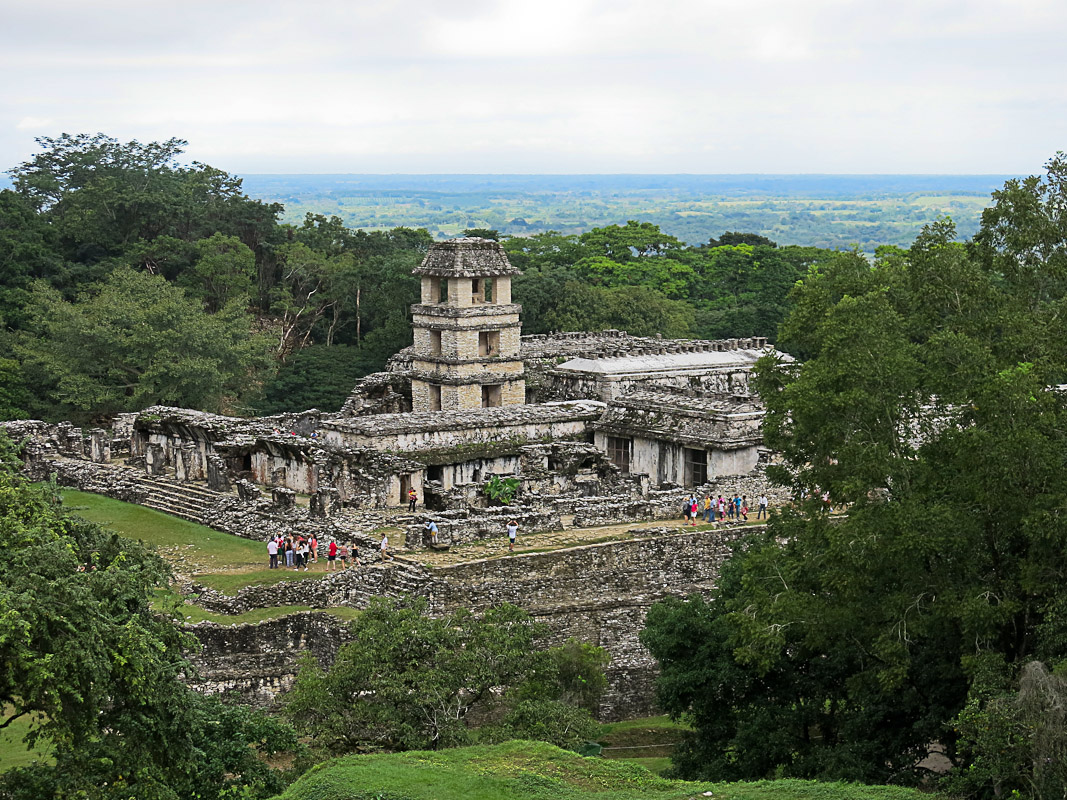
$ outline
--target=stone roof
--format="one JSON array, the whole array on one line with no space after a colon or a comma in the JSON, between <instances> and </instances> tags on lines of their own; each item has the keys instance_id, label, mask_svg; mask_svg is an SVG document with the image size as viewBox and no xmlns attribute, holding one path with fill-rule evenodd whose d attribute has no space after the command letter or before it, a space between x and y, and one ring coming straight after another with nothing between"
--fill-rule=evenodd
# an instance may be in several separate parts
<instances>
[{"instance_id":1,"label":"stone roof","mask_svg":"<svg viewBox=\"0 0 1067 800\"><path fill-rule=\"evenodd\" d=\"M709 352L757 351L760 356L772 350L764 337L716 340L666 339L659 337L641 337L631 335L624 331L611 329L597 332L561 332L546 334L524 335L521 342L521 357L525 360L552 361L577 361ZM737 362L748 367L752 359L739 355ZM589 370L595 372L605 371L602 367Z\"/></svg>"},{"instance_id":2,"label":"stone roof","mask_svg":"<svg viewBox=\"0 0 1067 800\"><path fill-rule=\"evenodd\" d=\"M680 349L676 352L665 350L658 352L625 353L594 358L573 358L555 367L557 371L604 375L627 375L656 373L683 374L690 371L705 372L712 370L749 370L759 358L774 350L770 348L756 349L732 349L728 350L698 349L693 347Z\"/></svg>"},{"instance_id":3,"label":"stone roof","mask_svg":"<svg viewBox=\"0 0 1067 800\"><path fill-rule=\"evenodd\" d=\"M635 391L613 400L602 420L594 424L594 428L613 435L633 436L674 442L699 449L713 448L724 450L736 449L762 443L761 424L764 414L761 404L748 397L732 396L709 397L663 387Z\"/></svg>"},{"instance_id":4,"label":"stone roof","mask_svg":"<svg viewBox=\"0 0 1067 800\"><path fill-rule=\"evenodd\" d=\"M323 420L320 427L367 437L382 436L423 431L438 431L477 428L482 429L570 420L596 419L603 413L605 405L598 401L584 400L536 405L518 405L455 411L439 411L397 414L379 414L360 417L342 417Z\"/></svg>"},{"instance_id":5,"label":"stone roof","mask_svg":"<svg viewBox=\"0 0 1067 800\"><path fill-rule=\"evenodd\" d=\"M452 239L434 243L419 267L413 270L414 274L438 277L486 277L515 275L520 274L518 269L511 265L500 243L493 240L472 237Z\"/></svg>"}]
</instances>

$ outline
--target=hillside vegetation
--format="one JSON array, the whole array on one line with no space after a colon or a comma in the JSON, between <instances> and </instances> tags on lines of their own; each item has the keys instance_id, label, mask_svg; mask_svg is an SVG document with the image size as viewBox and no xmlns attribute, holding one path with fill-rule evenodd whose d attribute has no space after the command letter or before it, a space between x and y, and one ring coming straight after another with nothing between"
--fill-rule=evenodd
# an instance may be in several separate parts
<instances>
[{"instance_id":1,"label":"hillside vegetation","mask_svg":"<svg viewBox=\"0 0 1067 800\"><path fill-rule=\"evenodd\" d=\"M513 741L494 746L477 746L432 752L418 751L397 754L349 756L331 760L310 771L288 789L278 800L582 800L589 797L599 800L686 800L703 796L708 792L720 800L915 800L932 797L914 790L895 787L865 787L794 780L728 784L666 780L641 767L619 761L589 758L542 743Z\"/></svg>"},{"instance_id":2,"label":"hillside vegetation","mask_svg":"<svg viewBox=\"0 0 1067 800\"><path fill-rule=\"evenodd\" d=\"M410 307L419 300L419 280L411 271L442 234L499 237L522 275L512 287L526 333L618 329L645 336L716 338L764 336L773 341L797 280L836 257L837 248L905 245L922 225L947 213L963 218L970 232L992 183L989 179L866 183L843 191L817 182L828 198L808 198L792 181L763 181L764 191L788 195L780 201L730 185L718 200L704 194L715 186L683 181L681 192L639 179L633 192L607 178L586 179L577 193L555 191L531 179L534 202L563 206L559 214L507 207L508 218L462 210L468 199L413 200L419 210L448 217L445 227L427 231L428 217L404 213L379 186L369 203L387 203L393 218L354 218L337 205L324 211L257 200L247 195L241 179L208 165L182 163L183 140L123 143L102 134L40 138L41 153L9 170L14 188L0 191L0 419L87 420L162 404L240 415L307 410L337 411L359 377L383 368L390 355L411 344ZM491 186L474 189L476 204L497 191ZM398 192L422 192L397 176Z\"/></svg>"}]
</instances>

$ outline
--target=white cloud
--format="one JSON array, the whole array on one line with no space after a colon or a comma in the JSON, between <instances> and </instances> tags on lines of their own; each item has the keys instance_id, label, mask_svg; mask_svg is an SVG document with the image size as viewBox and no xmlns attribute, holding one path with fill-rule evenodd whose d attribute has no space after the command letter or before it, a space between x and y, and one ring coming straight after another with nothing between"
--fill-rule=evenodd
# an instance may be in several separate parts
<instances>
[{"instance_id":1,"label":"white cloud","mask_svg":"<svg viewBox=\"0 0 1067 800\"><path fill-rule=\"evenodd\" d=\"M29 156L34 135L101 130L120 138L188 138L189 155L235 171L640 171L727 172L910 171L1031 172L1065 142L1067 97L1060 80L1067 64L1061 43L1067 31L1067 13L1053 0L901 0L895 4L842 0L481 0L294 3L290 0L190 0L178 6L110 0L99 2L0 0L5 45L0 50L0 169Z\"/></svg>"}]
</instances>

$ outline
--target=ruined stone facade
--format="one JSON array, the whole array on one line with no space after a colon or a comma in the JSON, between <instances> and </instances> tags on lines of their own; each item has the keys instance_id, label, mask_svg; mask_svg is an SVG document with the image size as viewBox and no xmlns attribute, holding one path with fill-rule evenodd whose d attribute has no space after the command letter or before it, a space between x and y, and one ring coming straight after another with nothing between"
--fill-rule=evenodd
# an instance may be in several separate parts
<instances>
[{"instance_id":1,"label":"ruined stone facade","mask_svg":"<svg viewBox=\"0 0 1067 800\"><path fill-rule=\"evenodd\" d=\"M477 238L436 243L416 272L422 279L422 301L412 307L414 344L390 360L388 371L363 378L339 413L307 412L246 420L162 406L121 417L110 430L30 421L3 424L21 446L27 474L148 506L260 542L282 532L348 543L369 556L381 527L400 528L396 560L317 579L248 587L231 596L209 590L187 576L182 588L206 608L229 615L267 606L363 607L374 597L425 596L434 614L513 601L549 625L555 642L572 636L605 647L612 656L601 716L610 720L652 712L654 663L637 639L647 609L657 598L710 590L739 530L634 532L632 538L429 569L404 556L430 545L423 523L431 513L440 528L439 543L448 547L500 535L507 519L517 519L524 534L639 520L674 520L685 497L768 494L774 506L788 499L764 477L771 454L761 446L762 411L750 389L749 376L756 359L775 352L759 337L711 342L635 337L616 331L520 337L519 306L511 303L512 268L499 244ZM212 692L234 690L250 701L268 705L291 684L300 652L309 649L325 664L348 635L336 616L303 614L256 626L193 626L205 648L196 657L198 688ZM520 487L515 506L492 508L483 488L491 476L517 477ZM410 489L422 500L415 516L403 512Z\"/></svg>"},{"instance_id":2,"label":"ruined stone facade","mask_svg":"<svg viewBox=\"0 0 1067 800\"><path fill-rule=\"evenodd\" d=\"M223 613L238 613L257 607L298 603L323 608L339 605L361 608L374 596L422 596L428 599L432 613L444 615L462 607L480 612L506 601L524 608L549 628L549 644L560 644L572 637L604 648L612 655L598 716L605 721L656 713L654 697L655 661L637 638L650 604L666 597L708 592L714 585L721 567L741 529L679 533L665 529L660 534L542 553L520 554L508 559L478 560L431 571L411 564L374 565L331 575L314 582L301 581L251 588L234 597L201 589L200 603ZM271 705L294 680L299 654L308 649L325 665L331 663L337 647L346 640L343 622L324 614L299 614L275 622L227 627L204 622L190 627L204 645L196 660L200 675L198 687L211 692L236 691L248 702Z\"/></svg>"},{"instance_id":3,"label":"ruined stone facade","mask_svg":"<svg viewBox=\"0 0 1067 800\"><path fill-rule=\"evenodd\" d=\"M523 364L519 356L521 328L519 317L521 307L511 302L511 277L517 273L498 242L473 237L435 243L415 273L421 276L421 302L412 306L413 339L411 371L412 408L419 412L464 410L515 405L525 402Z\"/></svg>"}]
</instances>

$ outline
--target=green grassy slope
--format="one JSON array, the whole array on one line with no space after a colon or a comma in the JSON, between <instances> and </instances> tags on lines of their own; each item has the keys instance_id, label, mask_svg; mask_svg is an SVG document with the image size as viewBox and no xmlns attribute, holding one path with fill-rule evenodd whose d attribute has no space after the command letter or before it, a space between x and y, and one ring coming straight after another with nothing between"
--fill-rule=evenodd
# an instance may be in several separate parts
<instances>
[{"instance_id":1,"label":"green grassy slope","mask_svg":"<svg viewBox=\"0 0 1067 800\"><path fill-rule=\"evenodd\" d=\"M30 723L28 718L23 717L17 720L9 726L0 730L0 773L18 766L29 766L33 761L50 760L50 746L46 743L39 744L35 749L28 750L23 740L29 730Z\"/></svg>"},{"instance_id":2,"label":"green grassy slope","mask_svg":"<svg viewBox=\"0 0 1067 800\"><path fill-rule=\"evenodd\" d=\"M326 762L309 772L280 796L279 800L578 800L585 797L600 800L683 800L700 797L709 792L721 800L918 800L920 792L893 787L867 787L788 780L747 784L715 784L666 780L630 763L581 756L543 743L509 742L500 745L472 747L441 751L343 757Z\"/></svg>"},{"instance_id":3,"label":"green grassy slope","mask_svg":"<svg viewBox=\"0 0 1067 800\"><path fill-rule=\"evenodd\" d=\"M185 571L196 571L202 569L238 569L267 566L266 544L225 533L151 509L99 495L64 488L61 492L64 505L82 517L110 528L129 538L139 539L158 548L171 559L182 563Z\"/></svg>"},{"instance_id":4,"label":"green grassy slope","mask_svg":"<svg viewBox=\"0 0 1067 800\"><path fill-rule=\"evenodd\" d=\"M195 575L200 583L228 594L236 594L242 587L287 581L321 578L325 573L326 562L322 559L307 572L282 569L269 570L265 543L225 533L154 510L95 494L65 489L61 493L65 505L80 516L108 527L129 538L138 539L156 547L180 572Z\"/></svg>"}]
</instances>

